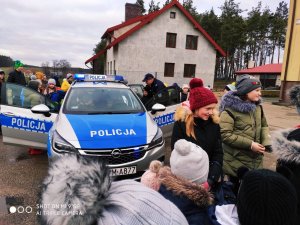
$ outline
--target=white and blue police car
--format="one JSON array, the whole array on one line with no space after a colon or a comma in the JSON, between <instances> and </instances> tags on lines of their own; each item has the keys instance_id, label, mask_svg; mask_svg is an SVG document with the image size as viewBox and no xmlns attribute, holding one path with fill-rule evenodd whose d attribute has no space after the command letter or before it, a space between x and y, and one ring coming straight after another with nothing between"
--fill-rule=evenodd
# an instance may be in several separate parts
<instances>
[{"instance_id":1,"label":"white and blue police car","mask_svg":"<svg viewBox=\"0 0 300 225\"><path fill-rule=\"evenodd\" d=\"M115 176L124 175L138 177L148 168L150 162L155 159L164 160L164 140L163 133L168 137L171 133L172 126L174 121L173 116L179 101L175 98L177 94L176 89L168 88L155 96L151 102L151 109L149 113L136 94L123 82L123 76L112 76L89 74L74 74L75 80L66 94L63 103L58 111L54 103L44 96L25 87L14 84L6 83L2 89L1 116L1 121L4 143L28 146L42 149L47 147L49 160L53 160L65 153L99 157L106 161L111 169L111 175ZM40 98L39 104L35 105L28 103L29 95L34 95Z\"/></svg>"}]
</instances>

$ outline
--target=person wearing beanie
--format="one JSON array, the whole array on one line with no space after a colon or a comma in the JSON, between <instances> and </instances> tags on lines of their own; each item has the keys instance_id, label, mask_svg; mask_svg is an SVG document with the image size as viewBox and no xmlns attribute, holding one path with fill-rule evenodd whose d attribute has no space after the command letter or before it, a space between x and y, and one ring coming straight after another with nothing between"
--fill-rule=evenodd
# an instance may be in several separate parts
<instances>
[{"instance_id":1,"label":"person wearing beanie","mask_svg":"<svg viewBox=\"0 0 300 225\"><path fill-rule=\"evenodd\" d=\"M57 87L56 84L56 80L54 78L50 78L48 81L47 86L43 93L44 95L52 101L56 103L57 110L58 109L60 108L61 102L65 95L65 92L60 89L62 88Z\"/></svg>"},{"instance_id":2,"label":"person wearing beanie","mask_svg":"<svg viewBox=\"0 0 300 225\"><path fill-rule=\"evenodd\" d=\"M189 90L189 86L187 84L183 84L181 89L180 96L180 102L183 102L187 100L188 98Z\"/></svg>"},{"instance_id":3,"label":"person wearing beanie","mask_svg":"<svg viewBox=\"0 0 300 225\"><path fill-rule=\"evenodd\" d=\"M54 75L53 78L54 80L55 78L56 83L56 87L59 87L60 89L61 85L59 80L59 76L58 75Z\"/></svg>"},{"instance_id":4,"label":"person wearing beanie","mask_svg":"<svg viewBox=\"0 0 300 225\"><path fill-rule=\"evenodd\" d=\"M272 138L272 147L277 158L276 170L280 171L284 170L287 175L290 181L296 189L298 198L297 213L298 215L297 224L300 224L300 127L298 124L295 128L291 128L277 131L273 133ZM297 109L300 104L300 86L293 86L290 91L290 97L292 104L296 105ZM299 110L296 111L300 114Z\"/></svg>"},{"instance_id":5,"label":"person wearing beanie","mask_svg":"<svg viewBox=\"0 0 300 225\"><path fill-rule=\"evenodd\" d=\"M260 169L247 172L243 178L237 198L237 209L239 220L241 225L288 225L286 224L293 225L300 223L296 223L297 195L295 189L288 180L282 175L273 171L265 169Z\"/></svg>"},{"instance_id":6,"label":"person wearing beanie","mask_svg":"<svg viewBox=\"0 0 300 225\"><path fill-rule=\"evenodd\" d=\"M176 109L174 117L175 121L171 139L171 149L174 149L174 144L180 139L184 139L199 146L208 154L209 162L209 167L208 182L211 187L216 185L222 173L223 157L223 152L221 142L220 128L218 122L219 118L216 110L216 106L218 101L212 91L204 87L202 79L194 78L190 82L189 105L184 102Z\"/></svg>"},{"instance_id":7,"label":"person wearing beanie","mask_svg":"<svg viewBox=\"0 0 300 225\"><path fill-rule=\"evenodd\" d=\"M69 72L66 76L66 79L64 79L61 85L61 90L65 92L68 92L66 91L70 88L72 81L73 83L73 75L70 73Z\"/></svg>"},{"instance_id":8,"label":"person wearing beanie","mask_svg":"<svg viewBox=\"0 0 300 225\"><path fill-rule=\"evenodd\" d=\"M282 174L266 169L259 169L246 172L243 176L240 188L238 193L236 206L232 204L226 205L216 206L215 214L219 223L223 225L295 225L299 225L299 220L297 223L297 194L295 189L287 178Z\"/></svg>"},{"instance_id":9,"label":"person wearing beanie","mask_svg":"<svg viewBox=\"0 0 300 225\"><path fill-rule=\"evenodd\" d=\"M30 80L37 80L37 78L33 73L30 77Z\"/></svg>"},{"instance_id":10,"label":"person wearing beanie","mask_svg":"<svg viewBox=\"0 0 300 225\"><path fill-rule=\"evenodd\" d=\"M7 79L7 82L12 83L14 83L26 86L26 80L23 71L24 68L22 67L24 66L22 62L20 60L16 60L14 63L14 71L10 72Z\"/></svg>"},{"instance_id":11,"label":"person wearing beanie","mask_svg":"<svg viewBox=\"0 0 300 225\"><path fill-rule=\"evenodd\" d=\"M150 163L149 168L147 171L145 171L141 178L141 183L150 188L156 191L158 191L160 187L160 183L158 177L158 173L161 167L162 167L162 163L161 162L157 160L154 160Z\"/></svg>"},{"instance_id":12,"label":"person wearing beanie","mask_svg":"<svg viewBox=\"0 0 300 225\"><path fill-rule=\"evenodd\" d=\"M209 213L213 203L212 194L208 191L209 187L207 181L209 166L208 155L202 148L191 142L189 142L183 139L179 139L175 144L174 150L172 151L170 161L170 167L166 166L160 168L158 172L158 181L160 184L159 193L172 202L178 207L185 216L189 224L192 225L201 224L214 225L218 224L214 218L213 214Z\"/></svg>"},{"instance_id":13,"label":"person wearing beanie","mask_svg":"<svg viewBox=\"0 0 300 225\"><path fill-rule=\"evenodd\" d=\"M235 91L236 90L235 83L234 81L233 83L229 84L226 85L223 92L225 94L230 91Z\"/></svg>"},{"instance_id":14,"label":"person wearing beanie","mask_svg":"<svg viewBox=\"0 0 300 225\"><path fill-rule=\"evenodd\" d=\"M224 172L229 178L229 179L234 185L235 193L237 193L239 184L237 177L237 169L243 166L252 169L262 168L264 151L270 150L271 141L270 140L269 129L266 118L261 105L261 84L259 81L248 75L243 77L238 80L236 86L237 90L226 93L222 98L220 105L220 122L222 141L224 152L224 164L223 168Z\"/></svg>"},{"instance_id":15,"label":"person wearing beanie","mask_svg":"<svg viewBox=\"0 0 300 225\"><path fill-rule=\"evenodd\" d=\"M51 164L48 170L48 174L43 182L39 203L38 212L38 217L40 224L55 225L91 225L95 224L102 225L118 225L120 224L133 225L149 224L154 225L188 225L187 220L178 208L171 202L167 200L157 192L134 180L129 180L113 181L109 174L109 170L103 163L94 157L86 157L73 154L69 155L65 154Z\"/></svg>"},{"instance_id":16,"label":"person wearing beanie","mask_svg":"<svg viewBox=\"0 0 300 225\"><path fill-rule=\"evenodd\" d=\"M49 96L53 93L57 91L56 88L56 83L55 79L51 78L50 78L47 83L46 89L44 90L43 94L47 96Z\"/></svg>"}]
</instances>

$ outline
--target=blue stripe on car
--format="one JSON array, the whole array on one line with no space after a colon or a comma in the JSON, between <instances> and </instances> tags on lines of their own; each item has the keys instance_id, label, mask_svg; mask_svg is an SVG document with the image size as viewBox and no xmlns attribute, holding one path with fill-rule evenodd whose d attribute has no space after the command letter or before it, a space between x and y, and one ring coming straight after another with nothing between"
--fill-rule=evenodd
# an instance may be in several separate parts
<instances>
[{"instance_id":1,"label":"blue stripe on car","mask_svg":"<svg viewBox=\"0 0 300 225\"><path fill-rule=\"evenodd\" d=\"M81 149L93 149L120 148L136 146L142 145L146 144L147 136L146 113L139 113L137 114L127 114L83 115L78 115L70 114L66 115L66 116L74 131L81 147Z\"/></svg>"}]
</instances>

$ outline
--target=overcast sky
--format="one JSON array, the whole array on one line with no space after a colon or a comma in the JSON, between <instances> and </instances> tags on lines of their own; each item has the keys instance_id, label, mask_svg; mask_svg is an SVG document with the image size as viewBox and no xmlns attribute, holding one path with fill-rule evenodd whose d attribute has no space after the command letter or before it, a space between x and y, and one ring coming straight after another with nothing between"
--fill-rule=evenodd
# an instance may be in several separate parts
<instances>
[{"instance_id":1,"label":"overcast sky","mask_svg":"<svg viewBox=\"0 0 300 225\"><path fill-rule=\"evenodd\" d=\"M73 67L79 67L86 68L84 62L93 55L93 49L97 43L101 40L101 37L107 28L118 24L124 21L125 3L135 3L135 0L42 0L0 0L1 15L0 24L0 55L10 56L14 60L18 59L27 64L39 66L44 62L48 61L52 66L52 60L67 59ZM219 7L223 4L225 0L193 0L199 14L214 7L216 13L220 14ZM235 0L240 3L240 8L244 10L250 10L257 5L258 0ZM264 7L268 6L274 12L281 0L261 0ZM146 10L150 0L144 0ZM166 1L160 0L161 3ZM289 3L289 0L284 1Z\"/></svg>"}]
</instances>

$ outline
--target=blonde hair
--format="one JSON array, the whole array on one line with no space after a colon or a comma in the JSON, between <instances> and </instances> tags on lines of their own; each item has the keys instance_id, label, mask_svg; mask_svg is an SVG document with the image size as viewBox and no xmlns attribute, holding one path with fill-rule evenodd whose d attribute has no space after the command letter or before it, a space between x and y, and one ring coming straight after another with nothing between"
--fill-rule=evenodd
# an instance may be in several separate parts
<instances>
[{"instance_id":1,"label":"blonde hair","mask_svg":"<svg viewBox=\"0 0 300 225\"><path fill-rule=\"evenodd\" d=\"M195 111L189 111L187 114L185 119L186 131L187 136L190 137L192 136L195 140L197 140L196 135L195 137L194 126L196 125L194 121L194 117ZM219 113L216 107L213 109L213 113L210 117L212 118L213 123L218 124L220 120Z\"/></svg>"}]
</instances>

